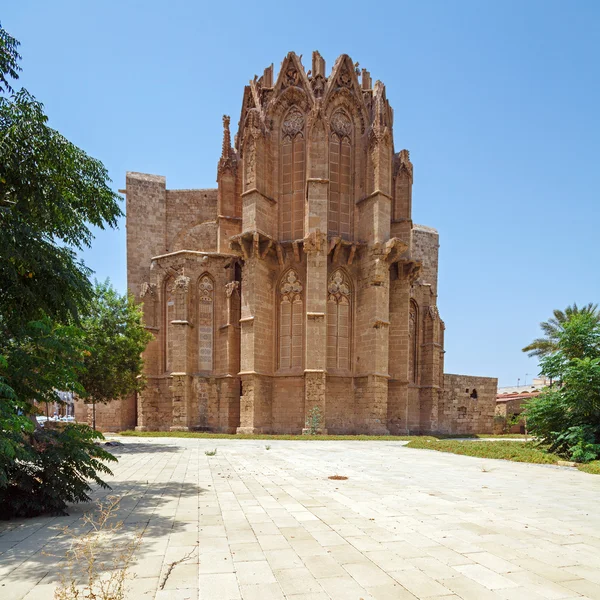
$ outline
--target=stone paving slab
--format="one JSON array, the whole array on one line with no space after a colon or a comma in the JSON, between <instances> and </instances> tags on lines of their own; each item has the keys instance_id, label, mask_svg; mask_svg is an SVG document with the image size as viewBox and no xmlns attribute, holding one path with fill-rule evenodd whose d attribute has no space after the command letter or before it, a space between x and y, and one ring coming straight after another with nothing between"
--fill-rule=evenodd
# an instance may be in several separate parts
<instances>
[{"instance_id":1,"label":"stone paving slab","mask_svg":"<svg viewBox=\"0 0 600 600\"><path fill-rule=\"evenodd\" d=\"M110 492L95 490L94 499L124 494L119 516L125 521L125 532L144 529L127 595L127 600L378 600L451 599L474 600L600 599L600 514L596 505L600 494L600 478L570 468L489 460L407 448L401 442L327 441L271 441L243 440L215 440L164 438L119 438L124 445L110 448L119 458ZM47 517L0 523L0 600L52 600L67 545L60 529L66 525L81 529L81 517L88 505L73 506L68 517ZM329 480L332 475L346 475L346 481ZM215 457L204 453L217 447Z\"/></svg>"}]
</instances>

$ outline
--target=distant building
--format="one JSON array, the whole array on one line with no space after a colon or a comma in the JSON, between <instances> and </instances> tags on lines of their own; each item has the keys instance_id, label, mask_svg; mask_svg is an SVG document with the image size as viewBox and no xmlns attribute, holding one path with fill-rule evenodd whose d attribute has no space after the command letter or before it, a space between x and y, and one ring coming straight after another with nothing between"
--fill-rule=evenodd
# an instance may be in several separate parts
<instances>
[{"instance_id":1,"label":"distant building","mask_svg":"<svg viewBox=\"0 0 600 600\"><path fill-rule=\"evenodd\" d=\"M516 418L524 411L524 404L532 398L537 397L543 388L549 385L550 381L546 377L534 378L530 385L516 386L504 386L498 388L498 394L496 399L495 422L495 432L499 434L502 427L507 428L509 433L525 433L525 420Z\"/></svg>"}]
</instances>

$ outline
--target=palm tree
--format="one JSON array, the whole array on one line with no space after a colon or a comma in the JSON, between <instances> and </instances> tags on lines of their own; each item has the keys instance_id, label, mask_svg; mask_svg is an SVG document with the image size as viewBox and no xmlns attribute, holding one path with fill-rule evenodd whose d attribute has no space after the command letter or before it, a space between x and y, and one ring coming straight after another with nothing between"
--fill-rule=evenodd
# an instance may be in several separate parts
<instances>
[{"instance_id":1,"label":"palm tree","mask_svg":"<svg viewBox=\"0 0 600 600\"><path fill-rule=\"evenodd\" d=\"M542 357L556 351L560 333L563 331L565 323L569 321L574 315L581 314L591 314L600 324L600 312L597 304L590 303L580 309L576 303L562 311L557 309L553 311L553 317L546 322L539 323L545 337L535 339L527 346L522 349L523 352L528 352L528 356L533 357L533 356Z\"/></svg>"}]
</instances>

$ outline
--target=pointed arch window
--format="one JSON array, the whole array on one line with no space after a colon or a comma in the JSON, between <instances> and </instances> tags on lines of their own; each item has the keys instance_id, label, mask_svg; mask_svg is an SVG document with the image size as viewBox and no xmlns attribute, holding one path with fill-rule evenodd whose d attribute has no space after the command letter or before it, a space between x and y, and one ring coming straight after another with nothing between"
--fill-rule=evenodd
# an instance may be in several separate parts
<instances>
[{"instance_id":1,"label":"pointed arch window","mask_svg":"<svg viewBox=\"0 0 600 600\"><path fill-rule=\"evenodd\" d=\"M281 153L281 185L280 218L280 239L285 240L299 239L303 237L304 227L305 161L304 115L295 105L288 112L283 121L281 133L282 138Z\"/></svg>"},{"instance_id":2,"label":"pointed arch window","mask_svg":"<svg viewBox=\"0 0 600 600\"><path fill-rule=\"evenodd\" d=\"M328 234L341 236L348 240L351 234L352 198L353 167L352 162L352 125L348 116L343 111L339 110L332 115L330 123L329 150L329 184L330 188L328 218Z\"/></svg>"},{"instance_id":3,"label":"pointed arch window","mask_svg":"<svg viewBox=\"0 0 600 600\"><path fill-rule=\"evenodd\" d=\"M350 370L351 315L352 315L350 282L346 274L341 270L337 270L331 275L328 285L327 320L327 369L333 369Z\"/></svg>"},{"instance_id":4,"label":"pointed arch window","mask_svg":"<svg viewBox=\"0 0 600 600\"><path fill-rule=\"evenodd\" d=\"M212 280L209 275L204 275L199 279L198 286L197 326L198 334L198 371L213 371L214 337L214 285Z\"/></svg>"},{"instance_id":5,"label":"pointed arch window","mask_svg":"<svg viewBox=\"0 0 600 600\"><path fill-rule=\"evenodd\" d=\"M417 383L418 363L418 339L419 335L418 318L418 307L415 301L410 299L409 320L409 383Z\"/></svg>"},{"instance_id":6,"label":"pointed arch window","mask_svg":"<svg viewBox=\"0 0 600 600\"><path fill-rule=\"evenodd\" d=\"M176 319L176 300L174 290L174 283L172 278L168 278L164 283L163 288L163 350L163 369L167 372L172 371L172 357L173 353L172 342L172 327L171 322Z\"/></svg>"},{"instance_id":7,"label":"pointed arch window","mask_svg":"<svg viewBox=\"0 0 600 600\"><path fill-rule=\"evenodd\" d=\"M278 334L279 340L279 369L286 369L301 368L303 361L303 301L302 297L303 287L294 269L288 271L282 280L279 290L279 330Z\"/></svg>"}]
</instances>

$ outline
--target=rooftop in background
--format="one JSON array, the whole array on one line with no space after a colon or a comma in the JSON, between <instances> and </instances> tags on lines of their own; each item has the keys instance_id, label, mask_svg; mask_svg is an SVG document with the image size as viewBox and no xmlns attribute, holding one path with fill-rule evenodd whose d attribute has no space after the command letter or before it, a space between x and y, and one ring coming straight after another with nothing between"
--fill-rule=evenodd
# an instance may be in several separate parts
<instances>
[{"instance_id":1,"label":"rooftop in background","mask_svg":"<svg viewBox=\"0 0 600 600\"><path fill-rule=\"evenodd\" d=\"M546 386L550 385L549 378L543 377L533 379L531 384L519 386L506 386L498 388L498 397L510 394L512 395L517 394L527 394L533 392L541 391Z\"/></svg>"}]
</instances>

